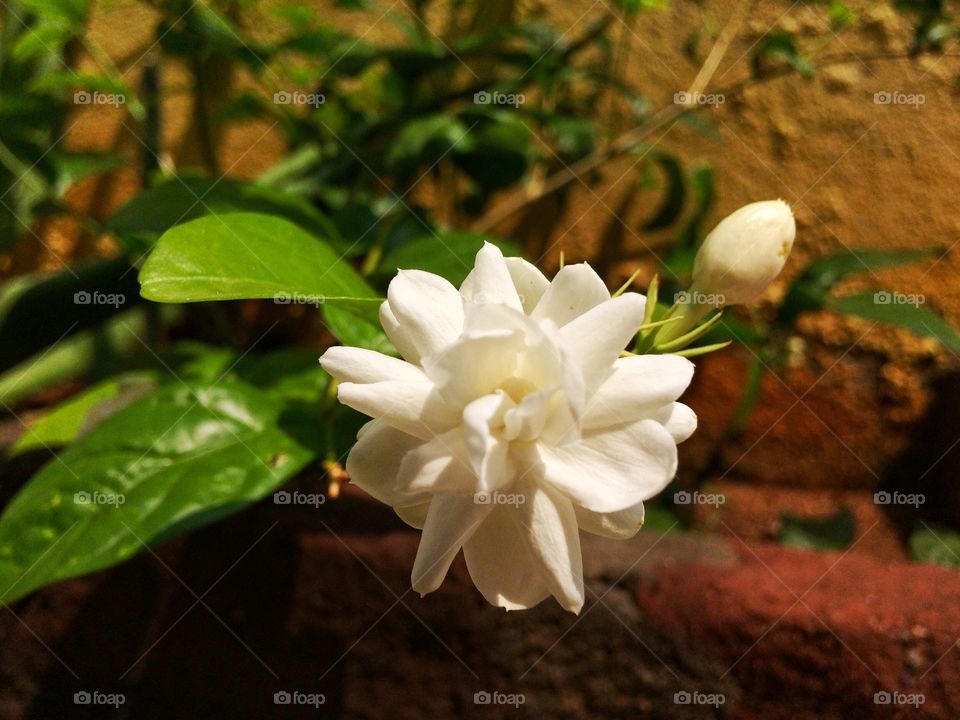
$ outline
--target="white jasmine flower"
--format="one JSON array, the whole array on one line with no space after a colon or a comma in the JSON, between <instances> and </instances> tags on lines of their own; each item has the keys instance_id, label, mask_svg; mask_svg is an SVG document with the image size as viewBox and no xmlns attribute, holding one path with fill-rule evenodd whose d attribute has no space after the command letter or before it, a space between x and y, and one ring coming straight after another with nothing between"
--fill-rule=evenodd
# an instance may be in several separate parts
<instances>
[{"instance_id":1,"label":"white jasmine flower","mask_svg":"<svg viewBox=\"0 0 960 720\"><path fill-rule=\"evenodd\" d=\"M346 463L351 480L424 532L412 573L412 587L423 595L437 589L461 548L472 579L489 603L509 609L529 608L552 594L567 609L578 613L585 601L578 529L613 538L632 537L643 523L643 501L658 493L675 476L678 444L695 431L696 417L688 407L675 401L691 381L694 366L684 358L669 355L619 356L643 322L645 297L630 292L613 299L600 277L586 264L565 266L550 283L535 267L520 258L504 258L497 247L486 243L459 291L443 278L418 270L402 270L391 283L380 313L384 330L403 356L402 360L363 349L333 346L321 357L322 366L339 381L339 401L375 419L363 427Z\"/></svg>"},{"instance_id":2,"label":"white jasmine flower","mask_svg":"<svg viewBox=\"0 0 960 720\"><path fill-rule=\"evenodd\" d=\"M750 302L766 289L781 270L792 248L796 231L795 222L789 205L781 199L751 203L742 207L722 220L706 237L695 258L691 294L701 294L721 298L720 303L730 305Z\"/></svg>"}]
</instances>

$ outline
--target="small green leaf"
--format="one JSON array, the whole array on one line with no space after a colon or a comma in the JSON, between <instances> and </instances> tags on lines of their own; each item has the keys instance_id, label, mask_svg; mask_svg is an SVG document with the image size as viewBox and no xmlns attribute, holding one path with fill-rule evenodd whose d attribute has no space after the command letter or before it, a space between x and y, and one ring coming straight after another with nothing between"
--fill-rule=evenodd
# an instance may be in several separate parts
<instances>
[{"instance_id":1,"label":"small green leaf","mask_svg":"<svg viewBox=\"0 0 960 720\"><path fill-rule=\"evenodd\" d=\"M830 517L814 519L796 517L788 513L781 515L780 541L784 546L803 549L834 550L844 549L852 543L855 537L855 520L849 509L843 508L836 514Z\"/></svg>"},{"instance_id":2,"label":"small green leaf","mask_svg":"<svg viewBox=\"0 0 960 720\"><path fill-rule=\"evenodd\" d=\"M922 563L941 565L956 568L960 567L960 533L943 527L928 527L917 528L909 537L909 547L912 559Z\"/></svg>"},{"instance_id":3,"label":"small green leaf","mask_svg":"<svg viewBox=\"0 0 960 720\"><path fill-rule=\"evenodd\" d=\"M258 389L232 380L216 385L170 385L121 410L45 466L13 499L0 518L0 602L8 604L49 583L110 567L137 554L147 545L211 522L267 495L307 464L314 455L281 427L283 404Z\"/></svg>"},{"instance_id":4,"label":"small green leaf","mask_svg":"<svg viewBox=\"0 0 960 720\"><path fill-rule=\"evenodd\" d=\"M301 228L282 218L252 213L232 213L203 217L172 228L163 235L140 271L141 293L145 298L159 302L188 302L253 298L272 298L281 303L338 303L365 317L376 319L380 299L348 262L344 260L325 242L310 235Z\"/></svg>"},{"instance_id":5,"label":"small green leaf","mask_svg":"<svg viewBox=\"0 0 960 720\"><path fill-rule=\"evenodd\" d=\"M796 70L804 77L808 79L815 74L815 65L809 58L800 53L794 40L793 34L783 30L775 30L765 36L757 46L752 59L752 67L755 75L761 75L768 61L777 60L785 62Z\"/></svg>"}]
</instances>

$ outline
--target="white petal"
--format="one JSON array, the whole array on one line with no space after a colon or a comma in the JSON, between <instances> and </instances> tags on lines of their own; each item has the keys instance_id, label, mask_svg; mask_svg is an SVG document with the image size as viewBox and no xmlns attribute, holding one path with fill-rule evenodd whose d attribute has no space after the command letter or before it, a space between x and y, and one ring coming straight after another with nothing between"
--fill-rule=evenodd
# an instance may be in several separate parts
<instances>
[{"instance_id":1,"label":"white petal","mask_svg":"<svg viewBox=\"0 0 960 720\"><path fill-rule=\"evenodd\" d=\"M504 259L521 302L525 314L529 315L537 305L544 293L550 285L549 281L538 268L521 257L509 257Z\"/></svg>"},{"instance_id":2,"label":"white petal","mask_svg":"<svg viewBox=\"0 0 960 720\"><path fill-rule=\"evenodd\" d=\"M583 421L584 429L597 428L627 423L651 416L680 396L690 383L695 367L688 359L674 355L640 355L616 359L613 365L613 372L600 386L588 402Z\"/></svg>"},{"instance_id":3,"label":"white petal","mask_svg":"<svg viewBox=\"0 0 960 720\"><path fill-rule=\"evenodd\" d=\"M516 405L504 391L499 391L494 394L484 396L470 403L464 410L463 415L464 441L476 476L479 481L476 491L485 492L494 490L508 483L515 475L512 463L508 456L509 443L503 436L504 415Z\"/></svg>"},{"instance_id":4,"label":"white petal","mask_svg":"<svg viewBox=\"0 0 960 720\"><path fill-rule=\"evenodd\" d=\"M365 384L345 382L338 385L338 398L340 402L368 416L379 419L408 434L426 440L455 426L459 421L459 413L445 403L431 382L385 381Z\"/></svg>"},{"instance_id":5,"label":"white petal","mask_svg":"<svg viewBox=\"0 0 960 720\"><path fill-rule=\"evenodd\" d=\"M514 375L519 355L525 345L522 331L506 328L480 331L467 330L453 343L440 353L424 358L424 369L444 399L453 406L460 408L479 397L493 393L501 384Z\"/></svg>"},{"instance_id":6,"label":"white petal","mask_svg":"<svg viewBox=\"0 0 960 720\"><path fill-rule=\"evenodd\" d=\"M423 492L444 492L464 494L471 494L477 492L478 481L463 436L463 428L459 426L437 436L409 452L402 462L397 476L398 490L412 493Z\"/></svg>"},{"instance_id":7,"label":"white petal","mask_svg":"<svg viewBox=\"0 0 960 720\"><path fill-rule=\"evenodd\" d=\"M546 424L554 395L559 390L559 386L553 386L543 390L527 394L517 406L506 411L504 415L504 437L510 440L529 441L539 437Z\"/></svg>"},{"instance_id":8,"label":"white petal","mask_svg":"<svg viewBox=\"0 0 960 720\"><path fill-rule=\"evenodd\" d=\"M643 319L645 298L637 293L626 293L595 307L564 326L560 330L560 335L582 373L588 392L598 387L610 374L614 362L639 329Z\"/></svg>"},{"instance_id":9,"label":"white petal","mask_svg":"<svg viewBox=\"0 0 960 720\"><path fill-rule=\"evenodd\" d=\"M445 495L436 495L431 502L412 573L412 588L423 595L433 591L441 584L454 558L462 546L473 534L475 529L490 512L492 505L475 503L473 496Z\"/></svg>"},{"instance_id":10,"label":"white petal","mask_svg":"<svg viewBox=\"0 0 960 720\"><path fill-rule=\"evenodd\" d=\"M489 603L510 610L524 609L532 607L552 594L543 565L532 550L529 532L521 522L516 507L495 506L473 535L464 545L464 555L469 573L478 589Z\"/></svg>"},{"instance_id":11,"label":"white petal","mask_svg":"<svg viewBox=\"0 0 960 720\"><path fill-rule=\"evenodd\" d=\"M390 282L387 295L390 308L399 326L420 358L439 351L454 341L463 329L463 310L461 296L454 286L440 276L417 270L400 270L395 278Z\"/></svg>"},{"instance_id":12,"label":"white petal","mask_svg":"<svg viewBox=\"0 0 960 720\"><path fill-rule=\"evenodd\" d=\"M644 507L642 502L620 511L609 513L597 513L578 506L574 508L579 526L582 530L597 535L614 539L627 539L634 536L642 526L644 521Z\"/></svg>"},{"instance_id":13,"label":"white petal","mask_svg":"<svg viewBox=\"0 0 960 720\"><path fill-rule=\"evenodd\" d=\"M613 512L625 509L660 492L674 478L677 462L677 450L672 436L660 423L651 419L645 419L636 423L607 430L587 432L579 443L563 447L552 447L541 443L537 447L541 465L531 470L560 489L580 505L595 512Z\"/></svg>"},{"instance_id":14,"label":"white petal","mask_svg":"<svg viewBox=\"0 0 960 720\"><path fill-rule=\"evenodd\" d=\"M415 383L429 382L427 377L420 368L402 360L367 349L339 346L335 346L328 349L320 359L321 367L340 382L370 383L393 380Z\"/></svg>"},{"instance_id":15,"label":"white petal","mask_svg":"<svg viewBox=\"0 0 960 720\"><path fill-rule=\"evenodd\" d=\"M527 500L519 509L530 534L533 552L543 565L551 591L563 608L578 614L584 602L584 594L582 560L577 521L571 501L559 493L536 486L526 493Z\"/></svg>"},{"instance_id":16,"label":"white petal","mask_svg":"<svg viewBox=\"0 0 960 720\"><path fill-rule=\"evenodd\" d=\"M678 444L689 438L695 431L697 427L697 417L691 408L681 403L675 402L668 405L654 416L657 421L662 423Z\"/></svg>"},{"instance_id":17,"label":"white petal","mask_svg":"<svg viewBox=\"0 0 960 720\"><path fill-rule=\"evenodd\" d=\"M395 507L404 507L419 504L429 499L427 495L396 491L396 480L404 456L422 444L422 440L399 431L378 419L364 425L358 434L358 440L347 457L346 468L351 482L364 490L377 500Z\"/></svg>"},{"instance_id":18,"label":"white petal","mask_svg":"<svg viewBox=\"0 0 960 720\"><path fill-rule=\"evenodd\" d=\"M503 304L522 312L522 306L517 290L502 253L498 247L486 241L483 246L477 253L473 269L461 285L460 294L466 302L483 305L488 304Z\"/></svg>"},{"instance_id":19,"label":"white petal","mask_svg":"<svg viewBox=\"0 0 960 720\"><path fill-rule=\"evenodd\" d=\"M585 400L584 382L579 369L564 344L556 325L550 320L538 322L527 316L504 306L489 306L471 310L466 314L465 327L467 332L493 331L506 328L514 329L522 334L523 346L517 357L516 366L512 373L513 377L526 381L530 388L541 390L559 384L570 407L570 413L576 418L580 418Z\"/></svg>"},{"instance_id":20,"label":"white petal","mask_svg":"<svg viewBox=\"0 0 960 720\"><path fill-rule=\"evenodd\" d=\"M417 529L422 529L426 523L426 519L431 502L425 502L420 504L407 507L399 507L395 508L396 514L407 524Z\"/></svg>"},{"instance_id":21,"label":"white petal","mask_svg":"<svg viewBox=\"0 0 960 720\"><path fill-rule=\"evenodd\" d=\"M409 332L402 328L391 308L388 301L384 301L380 306L379 313L380 321L386 335L404 359L411 363L420 364L420 355Z\"/></svg>"},{"instance_id":22,"label":"white petal","mask_svg":"<svg viewBox=\"0 0 960 720\"><path fill-rule=\"evenodd\" d=\"M587 263L565 266L559 271L531 314L534 319L550 319L561 327L593 308L610 299L610 293L603 281Z\"/></svg>"}]
</instances>

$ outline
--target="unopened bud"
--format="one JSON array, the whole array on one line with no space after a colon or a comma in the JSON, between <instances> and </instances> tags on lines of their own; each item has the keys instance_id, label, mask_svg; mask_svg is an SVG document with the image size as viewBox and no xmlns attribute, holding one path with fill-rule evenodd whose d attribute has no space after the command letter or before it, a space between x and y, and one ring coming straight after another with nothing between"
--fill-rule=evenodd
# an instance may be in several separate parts
<instances>
[{"instance_id":1,"label":"unopened bud","mask_svg":"<svg viewBox=\"0 0 960 720\"><path fill-rule=\"evenodd\" d=\"M722 297L722 304L728 305L748 303L762 293L780 272L792 248L796 230L794 218L789 205L781 199L751 203L742 207L725 218L708 234L695 258L691 291Z\"/></svg>"}]
</instances>

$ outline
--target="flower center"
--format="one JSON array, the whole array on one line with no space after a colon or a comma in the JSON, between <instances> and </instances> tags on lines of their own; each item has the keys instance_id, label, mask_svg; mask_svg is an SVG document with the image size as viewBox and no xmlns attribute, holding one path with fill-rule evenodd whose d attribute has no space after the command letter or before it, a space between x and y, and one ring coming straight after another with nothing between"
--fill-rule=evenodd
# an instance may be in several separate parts
<instances>
[{"instance_id":1,"label":"flower center","mask_svg":"<svg viewBox=\"0 0 960 720\"><path fill-rule=\"evenodd\" d=\"M511 377L500 383L497 389L503 390L516 404L521 403L524 397L532 392L536 392L537 388L529 379L515 377Z\"/></svg>"}]
</instances>

